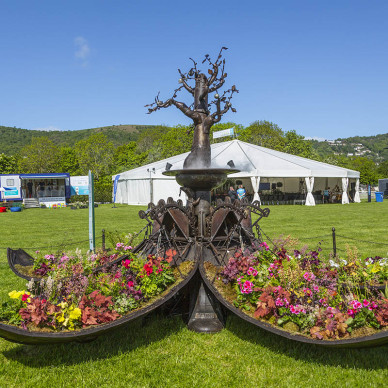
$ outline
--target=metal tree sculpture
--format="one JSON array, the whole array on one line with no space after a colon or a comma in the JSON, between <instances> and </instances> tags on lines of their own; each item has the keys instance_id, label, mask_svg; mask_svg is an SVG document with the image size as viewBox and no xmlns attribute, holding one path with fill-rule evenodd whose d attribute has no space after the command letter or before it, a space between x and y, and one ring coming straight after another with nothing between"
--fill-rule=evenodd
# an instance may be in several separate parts
<instances>
[{"instance_id":1,"label":"metal tree sculpture","mask_svg":"<svg viewBox=\"0 0 388 388\"><path fill-rule=\"evenodd\" d=\"M181 78L178 80L182 85L174 90L173 96L164 102L159 99L159 92L152 104L148 104L148 114L160 109L174 105L188 117L192 119L194 123L194 135L192 148L190 153L184 162L184 168L189 169L207 168L210 167L211 161L210 142L209 135L212 125L220 121L223 115L230 109L235 113L236 109L232 107L231 99L234 93L238 92L235 85L225 91L220 95L217 91L224 85L227 75L224 71L225 61L222 57L222 51L228 48L222 47L215 62L213 62L208 54L206 54L202 64L206 62L210 65L207 71L208 77L197 68L197 62L190 58L193 62L194 66L185 74L178 69ZM175 100L179 91L184 88L195 98L193 104L189 107L184 103ZM215 99L209 103L207 98L211 92L217 92L214 96ZM195 87L189 86L191 80L195 80ZM216 108L212 114L212 108Z\"/></svg>"}]
</instances>

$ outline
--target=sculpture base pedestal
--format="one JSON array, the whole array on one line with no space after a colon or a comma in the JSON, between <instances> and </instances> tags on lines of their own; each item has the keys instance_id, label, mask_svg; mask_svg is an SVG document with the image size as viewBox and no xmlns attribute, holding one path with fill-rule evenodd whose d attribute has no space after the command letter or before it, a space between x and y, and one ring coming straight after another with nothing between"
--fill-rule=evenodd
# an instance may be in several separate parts
<instances>
[{"instance_id":1,"label":"sculpture base pedestal","mask_svg":"<svg viewBox=\"0 0 388 388\"><path fill-rule=\"evenodd\" d=\"M219 306L217 301L211 302L205 290L203 283L201 282L196 298L195 305L190 317L188 324L188 329L200 333L215 333L221 331L224 327L223 318L220 306ZM216 307L217 313L213 307L214 303L217 303Z\"/></svg>"}]
</instances>

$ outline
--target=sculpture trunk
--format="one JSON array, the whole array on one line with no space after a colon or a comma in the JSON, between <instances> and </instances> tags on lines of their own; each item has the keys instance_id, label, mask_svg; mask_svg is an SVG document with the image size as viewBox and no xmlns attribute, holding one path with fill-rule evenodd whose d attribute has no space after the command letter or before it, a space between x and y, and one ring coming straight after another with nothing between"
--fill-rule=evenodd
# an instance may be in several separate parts
<instances>
[{"instance_id":1,"label":"sculpture trunk","mask_svg":"<svg viewBox=\"0 0 388 388\"><path fill-rule=\"evenodd\" d=\"M202 122L195 125L194 134L193 145L190 153L187 157L184 162L184 168L188 169L209 168L211 164L211 155L209 134L211 126L205 122Z\"/></svg>"},{"instance_id":2,"label":"sculpture trunk","mask_svg":"<svg viewBox=\"0 0 388 388\"><path fill-rule=\"evenodd\" d=\"M209 118L208 101L208 92L207 77L201 73L196 79L196 85L194 91L194 110L196 114L193 118L195 127L192 147L191 152L185 160L184 164L184 168L188 169L209 168L211 163L210 139L209 138L210 129L213 123Z\"/></svg>"}]
</instances>

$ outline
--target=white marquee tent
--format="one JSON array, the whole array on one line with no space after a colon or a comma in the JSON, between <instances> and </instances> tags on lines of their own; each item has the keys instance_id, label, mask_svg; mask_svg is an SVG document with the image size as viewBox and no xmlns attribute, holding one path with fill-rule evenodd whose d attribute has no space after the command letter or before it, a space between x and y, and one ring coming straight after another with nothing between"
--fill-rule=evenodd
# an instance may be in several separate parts
<instances>
[{"instance_id":1,"label":"white marquee tent","mask_svg":"<svg viewBox=\"0 0 388 388\"><path fill-rule=\"evenodd\" d=\"M306 196L305 204L309 206L315 206L313 192L337 186L342 192L342 204L349 203L348 192L350 183L354 183L354 202L360 202L359 193L359 172L277 151L236 140L211 145L212 167L227 167L227 162L233 160L235 165L241 172L229 175L230 178L242 180L248 192L253 193L253 200L260 200L259 193L260 183L267 183L280 182L284 192L304 192ZM134 205L143 205L170 197L175 200L179 199L180 187L173 177L164 176L161 172L165 171L167 162L173 165L171 169L183 169L183 162L189 153L185 153L121 173L112 177L117 180L117 185L115 202ZM183 191L180 198L185 199Z\"/></svg>"}]
</instances>

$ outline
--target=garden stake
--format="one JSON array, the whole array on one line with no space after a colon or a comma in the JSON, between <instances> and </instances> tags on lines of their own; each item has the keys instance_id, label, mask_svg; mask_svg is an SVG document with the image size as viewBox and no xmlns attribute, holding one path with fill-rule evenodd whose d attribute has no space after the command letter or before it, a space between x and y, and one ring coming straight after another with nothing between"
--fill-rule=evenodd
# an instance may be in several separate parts
<instances>
[{"instance_id":1,"label":"garden stake","mask_svg":"<svg viewBox=\"0 0 388 388\"><path fill-rule=\"evenodd\" d=\"M333 246L333 252L335 258L336 256L336 238L335 229L333 226L332 230Z\"/></svg>"}]
</instances>

